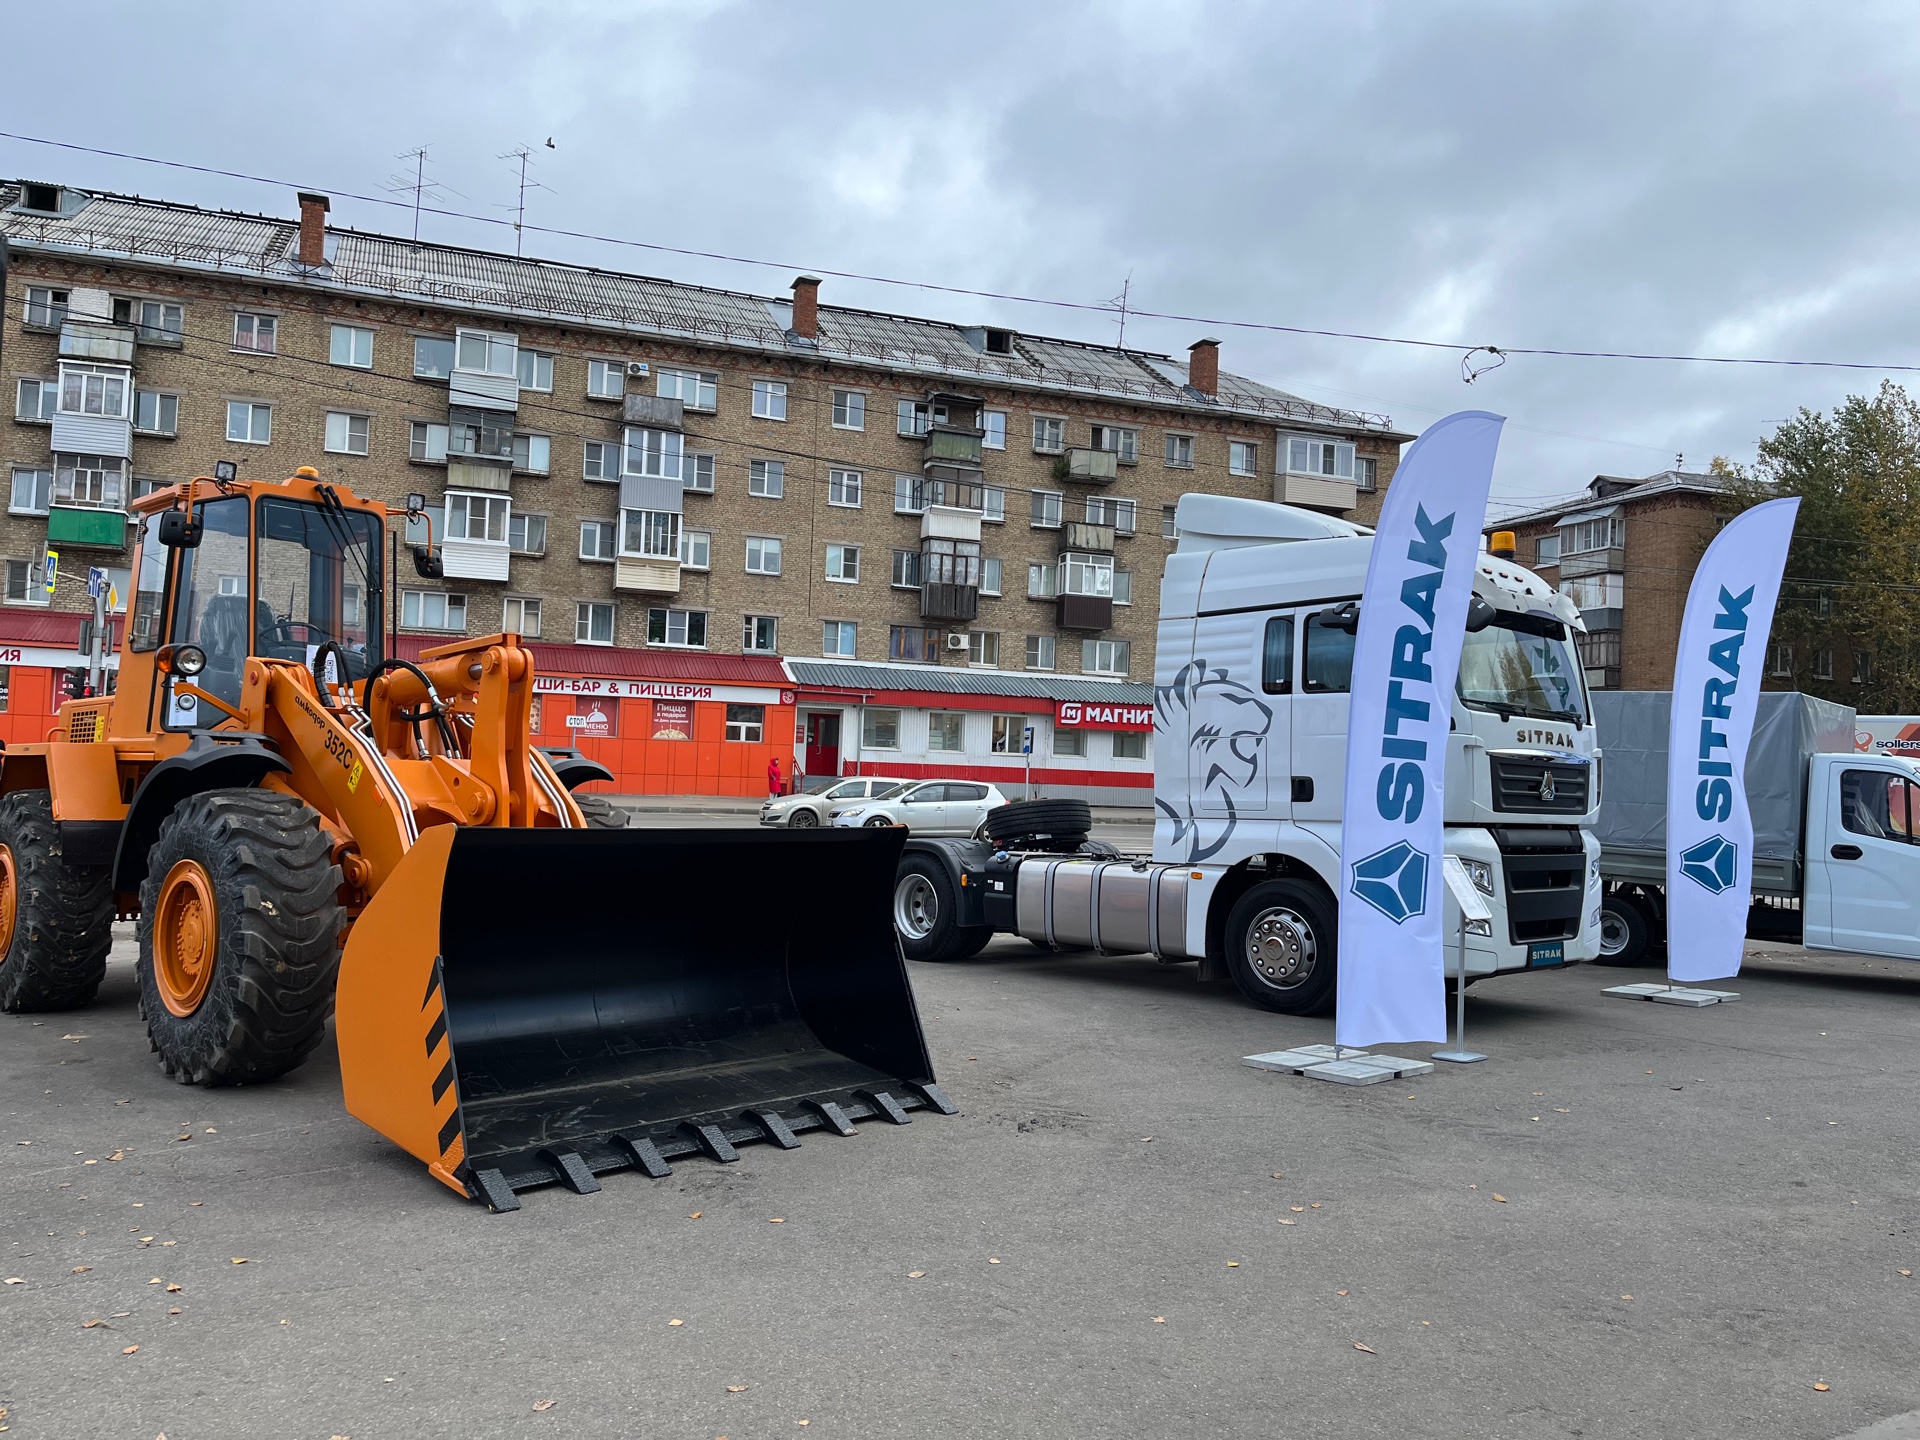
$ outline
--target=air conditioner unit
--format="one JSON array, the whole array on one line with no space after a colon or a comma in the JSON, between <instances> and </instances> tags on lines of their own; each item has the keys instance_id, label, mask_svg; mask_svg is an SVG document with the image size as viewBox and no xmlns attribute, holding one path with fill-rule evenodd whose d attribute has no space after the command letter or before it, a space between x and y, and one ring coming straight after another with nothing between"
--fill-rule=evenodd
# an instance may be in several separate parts
<instances>
[{"instance_id":1,"label":"air conditioner unit","mask_svg":"<svg viewBox=\"0 0 1920 1440\"><path fill-rule=\"evenodd\" d=\"M649 366L647 362L630 361L627 365L627 373L629 377L645 377L649 372Z\"/></svg>"},{"instance_id":2,"label":"air conditioner unit","mask_svg":"<svg viewBox=\"0 0 1920 1440\"><path fill-rule=\"evenodd\" d=\"M946 648L951 651L966 651L969 647L969 637L964 633L955 632L947 634L946 641Z\"/></svg>"}]
</instances>

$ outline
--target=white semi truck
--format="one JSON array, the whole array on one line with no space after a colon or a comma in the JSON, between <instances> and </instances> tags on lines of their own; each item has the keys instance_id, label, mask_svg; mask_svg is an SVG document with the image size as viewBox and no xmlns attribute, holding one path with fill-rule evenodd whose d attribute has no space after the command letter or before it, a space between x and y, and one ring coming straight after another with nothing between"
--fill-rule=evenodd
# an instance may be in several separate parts
<instances>
[{"instance_id":1,"label":"white semi truck","mask_svg":"<svg viewBox=\"0 0 1920 1440\"><path fill-rule=\"evenodd\" d=\"M990 840L908 839L896 883L894 917L908 958L941 961L976 953L994 933L1016 933L1044 947L1198 961L1202 980L1231 976L1250 1003L1285 1013L1318 1013L1333 1004L1349 675L1371 532L1293 506L1192 494L1178 503L1178 541L1163 578L1155 673L1155 837L1152 857L1126 857L1086 838L1085 807L1045 800L1007 806L989 816ZM1582 628L1577 608L1536 575L1508 561L1480 555L1453 711L1445 793L1446 843L1486 897L1493 919L1467 923L1467 979L1594 958L1599 946L1599 848L1591 836L1600 798L1600 761L1573 632ZM1458 912L1437 883L1427 894L1447 907L1444 934L1457 935ZM1458 973L1455 944L1448 943L1448 973Z\"/></svg>"}]
</instances>

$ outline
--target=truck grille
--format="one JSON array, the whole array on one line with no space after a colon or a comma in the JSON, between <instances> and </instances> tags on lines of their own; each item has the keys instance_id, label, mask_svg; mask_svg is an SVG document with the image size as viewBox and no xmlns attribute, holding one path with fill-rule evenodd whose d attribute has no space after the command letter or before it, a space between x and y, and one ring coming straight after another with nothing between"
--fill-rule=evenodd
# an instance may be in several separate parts
<instances>
[{"instance_id":1,"label":"truck grille","mask_svg":"<svg viewBox=\"0 0 1920 1440\"><path fill-rule=\"evenodd\" d=\"M1558 827L1500 828L1490 831L1500 851L1509 917L1510 943L1516 944L1572 938L1579 933L1585 890L1586 857L1579 830Z\"/></svg>"},{"instance_id":2,"label":"truck grille","mask_svg":"<svg viewBox=\"0 0 1920 1440\"><path fill-rule=\"evenodd\" d=\"M1552 760L1548 757L1494 753L1490 755L1493 809L1501 812L1548 814L1584 814L1588 808L1591 765Z\"/></svg>"}]
</instances>

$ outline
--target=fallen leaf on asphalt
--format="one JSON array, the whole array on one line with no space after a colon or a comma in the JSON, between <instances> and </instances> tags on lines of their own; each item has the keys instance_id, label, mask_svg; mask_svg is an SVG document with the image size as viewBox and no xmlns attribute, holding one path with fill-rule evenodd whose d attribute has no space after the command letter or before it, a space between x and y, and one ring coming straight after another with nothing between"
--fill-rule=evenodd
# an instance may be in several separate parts
<instances>
[{"instance_id":1,"label":"fallen leaf on asphalt","mask_svg":"<svg viewBox=\"0 0 1920 1440\"><path fill-rule=\"evenodd\" d=\"M1359 1341L1353 1342L1353 1348L1359 1351L1370 1354L1379 1354L1373 1348Z\"/></svg>"},{"instance_id":2,"label":"fallen leaf on asphalt","mask_svg":"<svg viewBox=\"0 0 1920 1440\"><path fill-rule=\"evenodd\" d=\"M183 1313L181 1308L177 1307L173 1307L168 1309L167 1313L170 1315L178 1315Z\"/></svg>"},{"instance_id":3,"label":"fallen leaf on asphalt","mask_svg":"<svg viewBox=\"0 0 1920 1440\"><path fill-rule=\"evenodd\" d=\"M150 1235L140 1237L140 1242L143 1246L151 1244L156 1237Z\"/></svg>"},{"instance_id":4,"label":"fallen leaf on asphalt","mask_svg":"<svg viewBox=\"0 0 1920 1440\"><path fill-rule=\"evenodd\" d=\"M780 1224L785 1223L784 1217L772 1217L768 1222L772 1224Z\"/></svg>"},{"instance_id":5,"label":"fallen leaf on asphalt","mask_svg":"<svg viewBox=\"0 0 1920 1440\"><path fill-rule=\"evenodd\" d=\"M88 1159L83 1161L83 1165L94 1165L100 1162L95 1159Z\"/></svg>"},{"instance_id":6,"label":"fallen leaf on asphalt","mask_svg":"<svg viewBox=\"0 0 1920 1440\"><path fill-rule=\"evenodd\" d=\"M217 1128L209 1126L205 1128L204 1133L209 1134L217 1133Z\"/></svg>"},{"instance_id":7,"label":"fallen leaf on asphalt","mask_svg":"<svg viewBox=\"0 0 1920 1440\"><path fill-rule=\"evenodd\" d=\"M136 1353L140 1347L137 1344L122 1348L122 1355L130 1355Z\"/></svg>"},{"instance_id":8,"label":"fallen leaf on asphalt","mask_svg":"<svg viewBox=\"0 0 1920 1440\"><path fill-rule=\"evenodd\" d=\"M746 1385L730 1385L726 1387L727 1392L731 1394L744 1393L749 1387Z\"/></svg>"},{"instance_id":9,"label":"fallen leaf on asphalt","mask_svg":"<svg viewBox=\"0 0 1920 1440\"><path fill-rule=\"evenodd\" d=\"M696 1220L703 1217L704 1211L697 1211L691 1213L688 1217L689 1219Z\"/></svg>"},{"instance_id":10,"label":"fallen leaf on asphalt","mask_svg":"<svg viewBox=\"0 0 1920 1440\"><path fill-rule=\"evenodd\" d=\"M232 1263L236 1265L250 1263L249 1257L232 1257Z\"/></svg>"},{"instance_id":11,"label":"fallen leaf on asphalt","mask_svg":"<svg viewBox=\"0 0 1920 1440\"><path fill-rule=\"evenodd\" d=\"M204 1202L198 1201L194 1201L192 1202L188 1202L190 1206L197 1207L203 1206Z\"/></svg>"},{"instance_id":12,"label":"fallen leaf on asphalt","mask_svg":"<svg viewBox=\"0 0 1920 1440\"><path fill-rule=\"evenodd\" d=\"M191 1133L184 1133L176 1137L176 1141L182 1142L189 1141L193 1138Z\"/></svg>"},{"instance_id":13,"label":"fallen leaf on asphalt","mask_svg":"<svg viewBox=\"0 0 1920 1440\"><path fill-rule=\"evenodd\" d=\"M1831 1387L1825 1382L1817 1382L1811 1387L1816 1391L1821 1392L1825 1392L1829 1391Z\"/></svg>"},{"instance_id":14,"label":"fallen leaf on asphalt","mask_svg":"<svg viewBox=\"0 0 1920 1440\"><path fill-rule=\"evenodd\" d=\"M1322 1208L1322 1204L1319 1202L1313 1202L1309 1208L1316 1209Z\"/></svg>"},{"instance_id":15,"label":"fallen leaf on asphalt","mask_svg":"<svg viewBox=\"0 0 1920 1440\"><path fill-rule=\"evenodd\" d=\"M927 1272L918 1270L911 1272L907 1272L908 1278L923 1278Z\"/></svg>"},{"instance_id":16,"label":"fallen leaf on asphalt","mask_svg":"<svg viewBox=\"0 0 1920 1440\"><path fill-rule=\"evenodd\" d=\"M177 1283L169 1283L165 1288L167 1293L180 1293L183 1287Z\"/></svg>"},{"instance_id":17,"label":"fallen leaf on asphalt","mask_svg":"<svg viewBox=\"0 0 1920 1440\"><path fill-rule=\"evenodd\" d=\"M1278 1224L1291 1226L1299 1224L1298 1222L1289 1218L1280 1218Z\"/></svg>"},{"instance_id":18,"label":"fallen leaf on asphalt","mask_svg":"<svg viewBox=\"0 0 1920 1440\"><path fill-rule=\"evenodd\" d=\"M799 1419L796 1423L800 1426L804 1427L810 1425L810 1421L807 1419Z\"/></svg>"},{"instance_id":19,"label":"fallen leaf on asphalt","mask_svg":"<svg viewBox=\"0 0 1920 1440\"><path fill-rule=\"evenodd\" d=\"M543 1412L554 1408L557 1403L555 1399L543 1399L533 1402L532 1409L537 1412Z\"/></svg>"},{"instance_id":20,"label":"fallen leaf on asphalt","mask_svg":"<svg viewBox=\"0 0 1920 1440\"><path fill-rule=\"evenodd\" d=\"M83 1323L81 1328L85 1329L98 1328L111 1328L105 1320L101 1319L92 1319Z\"/></svg>"},{"instance_id":21,"label":"fallen leaf on asphalt","mask_svg":"<svg viewBox=\"0 0 1920 1440\"><path fill-rule=\"evenodd\" d=\"M84 1265L72 1267L71 1273L77 1274L86 1273L90 1271L92 1267Z\"/></svg>"},{"instance_id":22,"label":"fallen leaf on asphalt","mask_svg":"<svg viewBox=\"0 0 1920 1440\"><path fill-rule=\"evenodd\" d=\"M1555 1113L1570 1113L1570 1108L1555 1107Z\"/></svg>"},{"instance_id":23,"label":"fallen leaf on asphalt","mask_svg":"<svg viewBox=\"0 0 1920 1440\"><path fill-rule=\"evenodd\" d=\"M670 1327L678 1327L683 1326L685 1322L680 1318L671 1319L667 1322Z\"/></svg>"},{"instance_id":24,"label":"fallen leaf on asphalt","mask_svg":"<svg viewBox=\"0 0 1920 1440\"><path fill-rule=\"evenodd\" d=\"M173 1240L170 1240L161 1242L162 1247L172 1247L176 1246L178 1242Z\"/></svg>"},{"instance_id":25,"label":"fallen leaf on asphalt","mask_svg":"<svg viewBox=\"0 0 1920 1440\"><path fill-rule=\"evenodd\" d=\"M1153 1317L1153 1323L1160 1324L1166 1323L1166 1320L1164 1316Z\"/></svg>"},{"instance_id":26,"label":"fallen leaf on asphalt","mask_svg":"<svg viewBox=\"0 0 1920 1440\"><path fill-rule=\"evenodd\" d=\"M1291 1209L1293 1213L1304 1213L1306 1208L1303 1206L1292 1206Z\"/></svg>"},{"instance_id":27,"label":"fallen leaf on asphalt","mask_svg":"<svg viewBox=\"0 0 1920 1440\"><path fill-rule=\"evenodd\" d=\"M64 1034L61 1039L67 1041L79 1041L91 1037L81 1034Z\"/></svg>"},{"instance_id":28,"label":"fallen leaf on asphalt","mask_svg":"<svg viewBox=\"0 0 1920 1440\"><path fill-rule=\"evenodd\" d=\"M165 1283L163 1277L153 1277L148 1283L151 1285L157 1285Z\"/></svg>"},{"instance_id":29,"label":"fallen leaf on asphalt","mask_svg":"<svg viewBox=\"0 0 1920 1440\"><path fill-rule=\"evenodd\" d=\"M1228 1268L1239 1268L1240 1262L1228 1261L1226 1264Z\"/></svg>"},{"instance_id":30,"label":"fallen leaf on asphalt","mask_svg":"<svg viewBox=\"0 0 1920 1440\"><path fill-rule=\"evenodd\" d=\"M1276 1172L1271 1177L1277 1180L1286 1178L1281 1174Z\"/></svg>"},{"instance_id":31,"label":"fallen leaf on asphalt","mask_svg":"<svg viewBox=\"0 0 1920 1440\"><path fill-rule=\"evenodd\" d=\"M1497 1203L1508 1203L1505 1197L1495 1192L1492 1197Z\"/></svg>"},{"instance_id":32,"label":"fallen leaf on asphalt","mask_svg":"<svg viewBox=\"0 0 1920 1440\"><path fill-rule=\"evenodd\" d=\"M1903 1277L1911 1278L1913 1274L1913 1271L1909 1269L1900 1269L1897 1273Z\"/></svg>"},{"instance_id":33,"label":"fallen leaf on asphalt","mask_svg":"<svg viewBox=\"0 0 1920 1440\"><path fill-rule=\"evenodd\" d=\"M1538 1122L1541 1117L1536 1115L1529 1118L1534 1122Z\"/></svg>"},{"instance_id":34,"label":"fallen leaf on asphalt","mask_svg":"<svg viewBox=\"0 0 1920 1440\"><path fill-rule=\"evenodd\" d=\"M1002 1263L1001 1259L997 1257L990 1257L988 1264L998 1265Z\"/></svg>"},{"instance_id":35,"label":"fallen leaf on asphalt","mask_svg":"<svg viewBox=\"0 0 1920 1440\"><path fill-rule=\"evenodd\" d=\"M1343 1297L1348 1295L1350 1291L1344 1290L1336 1291L1336 1294Z\"/></svg>"},{"instance_id":36,"label":"fallen leaf on asphalt","mask_svg":"<svg viewBox=\"0 0 1920 1440\"><path fill-rule=\"evenodd\" d=\"M129 1318L131 1312L112 1312L109 1318Z\"/></svg>"},{"instance_id":37,"label":"fallen leaf on asphalt","mask_svg":"<svg viewBox=\"0 0 1920 1440\"><path fill-rule=\"evenodd\" d=\"M22 1285L26 1283L21 1277L7 1277L3 1283L10 1286L15 1285Z\"/></svg>"},{"instance_id":38,"label":"fallen leaf on asphalt","mask_svg":"<svg viewBox=\"0 0 1920 1440\"><path fill-rule=\"evenodd\" d=\"M1140 1143L1149 1143L1155 1138L1151 1136L1140 1137Z\"/></svg>"},{"instance_id":39,"label":"fallen leaf on asphalt","mask_svg":"<svg viewBox=\"0 0 1920 1440\"><path fill-rule=\"evenodd\" d=\"M1531 1092L1532 1098L1543 1098L1545 1093L1546 1092Z\"/></svg>"},{"instance_id":40,"label":"fallen leaf on asphalt","mask_svg":"<svg viewBox=\"0 0 1920 1440\"><path fill-rule=\"evenodd\" d=\"M1631 1301L1634 1297L1629 1294L1622 1294L1620 1298L1624 1301Z\"/></svg>"}]
</instances>

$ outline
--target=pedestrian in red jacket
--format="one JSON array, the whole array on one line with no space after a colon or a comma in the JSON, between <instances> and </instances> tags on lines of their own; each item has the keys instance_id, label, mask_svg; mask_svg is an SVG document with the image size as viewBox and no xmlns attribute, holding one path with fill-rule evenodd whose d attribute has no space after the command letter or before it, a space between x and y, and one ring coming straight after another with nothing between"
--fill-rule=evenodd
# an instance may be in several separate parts
<instances>
[{"instance_id":1,"label":"pedestrian in red jacket","mask_svg":"<svg viewBox=\"0 0 1920 1440\"><path fill-rule=\"evenodd\" d=\"M782 773L778 755L770 760L767 773L770 797L777 797L783 793Z\"/></svg>"}]
</instances>

